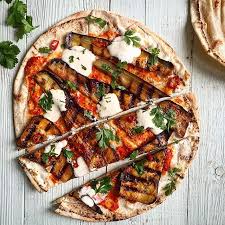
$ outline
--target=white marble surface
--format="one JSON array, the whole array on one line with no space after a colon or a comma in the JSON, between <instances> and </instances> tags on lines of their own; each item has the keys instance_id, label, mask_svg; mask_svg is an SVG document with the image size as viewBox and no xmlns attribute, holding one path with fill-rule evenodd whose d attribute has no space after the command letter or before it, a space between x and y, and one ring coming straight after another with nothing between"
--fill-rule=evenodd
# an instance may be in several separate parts
<instances>
[{"instance_id":1,"label":"white marble surface","mask_svg":"<svg viewBox=\"0 0 225 225\"><path fill-rule=\"evenodd\" d=\"M26 51L35 39L44 31L59 20L77 11L96 8L110 10L146 23L150 28L170 43L192 74L192 89L198 96L201 114L201 142L198 154L182 184L174 194L167 199L162 205L143 215L124 221L113 224L128 224L133 225L137 224L172 225L220 225L225 224L225 176L216 176L215 167L224 167L222 174L225 174L225 151L224 147L225 125L225 85L225 69L206 56L190 24L189 7L188 0L27 0L29 14L33 15L34 23L40 27L18 43L21 50L19 57L20 62ZM40 194L34 190L18 165L16 159L19 154L16 150L15 145L12 117L12 86L19 64L14 70L8 70L0 67L0 156L1 160L0 169L0 225L51 225L87 224L87 223L59 216L53 213L51 202L58 197L66 193L89 178L90 176L72 181L66 184L58 186L47 193ZM0 40L13 40L13 29L4 25L7 12L7 3L0 1Z\"/></svg>"}]
</instances>

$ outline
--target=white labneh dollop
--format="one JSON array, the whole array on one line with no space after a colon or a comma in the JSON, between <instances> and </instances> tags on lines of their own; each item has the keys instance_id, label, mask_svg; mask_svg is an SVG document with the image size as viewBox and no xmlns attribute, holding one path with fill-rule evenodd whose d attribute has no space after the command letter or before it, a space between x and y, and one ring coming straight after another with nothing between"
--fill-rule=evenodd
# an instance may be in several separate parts
<instances>
[{"instance_id":1,"label":"white labneh dollop","mask_svg":"<svg viewBox=\"0 0 225 225\"><path fill-rule=\"evenodd\" d=\"M56 122L60 117L61 115L61 111L66 111L66 98L65 94L63 90L57 89L58 90L51 89L50 91L52 95L52 99L54 103L49 111L48 109L44 115L43 115L44 117L52 122ZM42 98L44 95L44 94L40 97Z\"/></svg>"},{"instance_id":2,"label":"white labneh dollop","mask_svg":"<svg viewBox=\"0 0 225 225\"><path fill-rule=\"evenodd\" d=\"M92 71L92 67L93 63L96 59L95 55L92 52L85 48L81 46L76 46L71 49L65 49L63 52L62 56L62 60L68 64L71 68L75 70L79 73L85 76L89 76L90 75Z\"/></svg>"},{"instance_id":3,"label":"white labneh dollop","mask_svg":"<svg viewBox=\"0 0 225 225\"><path fill-rule=\"evenodd\" d=\"M79 165L75 168L74 169L74 173L75 177L80 177L86 175L88 172L89 174L89 169L86 163L82 157L78 157L77 160L77 165Z\"/></svg>"},{"instance_id":4,"label":"white labneh dollop","mask_svg":"<svg viewBox=\"0 0 225 225\"><path fill-rule=\"evenodd\" d=\"M111 44L107 47L110 53L110 55L116 57L123 62L124 61L126 61L128 63L132 63L136 57L137 58L141 53L141 49L137 47L133 46L133 44L127 44L123 36L118 36L120 37L116 37Z\"/></svg>"},{"instance_id":5,"label":"white labneh dollop","mask_svg":"<svg viewBox=\"0 0 225 225\"><path fill-rule=\"evenodd\" d=\"M55 149L54 150L55 155L58 156L59 156L63 148L67 145L67 141L66 140L62 140L64 141L57 142L53 144L47 145L45 148L45 151L43 152L47 153L51 151L52 150L52 146L54 145Z\"/></svg>"},{"instance_id":6,"label":"white labneh dollop","mask_svg":"<svg viewBox=\"0 0 225 225\"><path fill-rule=\"evenodd\" d=\"M103 118L105 117L114 115L122 111L121 107L120 109L120 104L118 99L115 93L109 93L104 96L97 106L99 114L100 117Z\"/></svg>"},{"instance_id":7,"label":"white labneh dollop","mask_svg":"<svg viewBox=\"0 0 225 225\"><path fill-rule=\"evenodd\" d=\"M154 116L152 116L150 115L151 111L154 107L151 107L147 110L142 110L142 109L137 111L137 125L139 126L143 126L144 128L145 129L150 128L152 132L156 135L160 134L163 130L155 125L153 121ZM165 118L164 121L165 124L167 122Z\"/></svg>"}]
</instances>

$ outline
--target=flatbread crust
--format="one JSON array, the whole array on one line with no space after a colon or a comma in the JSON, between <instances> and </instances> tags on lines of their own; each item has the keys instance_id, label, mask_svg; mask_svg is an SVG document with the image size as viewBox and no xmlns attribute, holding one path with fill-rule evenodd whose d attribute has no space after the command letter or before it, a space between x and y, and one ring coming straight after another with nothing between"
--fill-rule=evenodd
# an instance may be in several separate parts
<instances>
[{"instance_id":1,"label":"flatbread crust","mask_svg":"<svg viewBox=\"0 0 225 225\"><path fill-rule=\"evenodd\" d=\"M101 221L113 221L126 219L143 213L157 206L163 202L167 197L162 189L165 185L169 178L167 175L161 176L159 187L159 191L157 199L154 203L150 205L146 205L139 203L130 203L124 200L119 200L122 205L128 205L130 207L117 210L116 213L111 213L109 210L102 208L107 215L98 214L79 200L74 197L72 197L68 194L56 200L55 203L58 205L55 212L61 215L92 222ZM191 110L193 114L193 118L185 135L185 139L176 144L178 153L178 164L181 171L179 174L176 185L178 186L184 178L188 168L195 156L198 148L199 140L199 122L198 107L195 96L193 94L189 94L182 97L185 101L185 106ZM176 99L175 102L180 100L181 99Z\"/></svg>"},{"instance_id":2,"label":"flatbread crust","mask_svg":"<svg viewBox=\"0 0 225 225\"><path fill-rule=\"evenodd\" d=\"M223 65L225 65L225 28L224 30L225 24L225 8L224 1L218 0L191 0L191 8L190 8L193 27L201 42L203 47L206 51L208 55L209 55L215 59Z\"/></svg>"},{"instance_id":3,"label":"flatbread crust","mask_svg":"<svg viewBox=\"0 0 225 225\"><path fill-rule=\"evenodd\" d=\"M176 72L182 77L185 83L185 87L183 91L189 90L190 75L187 71L185 67L176 55L174 50L167 43L154 33L150 31L147 27L137 21L127 18L111 12L99 10L93 10L91 11L86 11L78 12L64 19L53 26L46 32L40 36L37 40L31 47L28 51L21 65L14 82L13 99L14 118L15 134L18 138L29 121L27 101L29 95L27 87L24 81L24 69L28 60L33 56L39 56L40 54L38 51L39 48L45 46L49 46L50 42L55 39L59 40L59 46L63 43L63 39L66 33L70 32L74 32L86 35L91 33L92 35L97 36L105 31L93 24L88 24L84 17L91 15L102 18L106 20L108 24L108 29L116 30L122 34L126 29L134 29L143 37L144 43L142 43L144 48L153 47L158 47L160 51L159 57L171 62L174 64ZM62 50L60 46L57 50ZM54 57L55 52L51 57Z\"/></svg>"}]
</instances>

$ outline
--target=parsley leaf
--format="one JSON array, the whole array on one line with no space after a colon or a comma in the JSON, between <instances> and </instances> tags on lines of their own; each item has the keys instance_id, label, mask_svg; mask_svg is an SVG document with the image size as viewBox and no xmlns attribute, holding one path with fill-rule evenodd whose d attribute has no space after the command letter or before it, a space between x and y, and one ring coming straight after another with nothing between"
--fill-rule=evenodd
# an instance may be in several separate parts
<instances>
[{"instance_id":1,"label":"parsley leaf","mask_svg":"<svg viewBox=\"0 0 225 225\"><path fill-rule=\"evenodd\" d=\"M157 107L152 109L150 113L151 116L153 116L153 118L152 120L155 125L163 130L167 130L169 132L170 129L176 124L175 115L176 115L174 110L171 109L169 110L165 113L163 111L158 105Z\"/></svg>"},{"instance_id":2,"label":"parsley leaf","mask_svg":"<svg viewBox=\"0 0 225 225\"><path fill-rule=\"evenodd\" d=\"M129 158L132 160L136 158L138 154L138 150L133 151L130 155Z\"/></svg>"},{"instance_id":3,"label":"parsley leaf","mask_svg":"<svg viewBox=\"0 0 225 225\"><path fill-rule=\"evenodd\" d=\"M45 95L44 93L44 96L39 100L39 104L45 111L50 110L51 110L52 106L53 103L54 105L52 94L49 90L48 93L47 91Z\"/></svg>"},{"instance_id":4,"label":"parsley leaf","mask_svg":"<svg viewBox=\"0 0 225 225\"><path fill-rule=\"evenodd\" d=\"M175 189L176 191L176 183L177 179L174 177L182 170L180 169L175 167L171 169L168 172L169 178L170 176L169 181L171 181L164 186L166 187L163 187L164 192L165 190L165 195L167 196L171 194Z\"/></svg>"},{"instance_id":5,"label":"parsley leaf","mask_svg":"<svg viewBox=\"0 0 225 225\"><path fill-rule=\"evenodd\" d=\"M94 189L96 193L102 193L106 194L112 187L111 180L111 178L107 176L105 177L104 177L98 180L93 180L91 183L92 188Z\"/></svg>"},{"instance_id":6,"label":"parsley leaf","mask_svg":"<svg viewBox=\"0 0 225 225\"><path fill-rule=\"evenodd\" d=\"M137 171L139 175L142 175L144 172L144 163L147 161L144 159L142 160L137 162L133 162L132 167L133 165L133 168Z\"/></svg>"},{"instance_id":7,"label":"parsley leaf","mask_svg":"<svg viewBox=\"0 0 225 225\"><path fill-rule=\"evenodd\" d=\"M77 88L77 84L70 81L71 80L66 80L66 84L68 87L69 88L73 90L76 90Z\"/></svg>"},{"instance_id":8,"label":"parsley leaf","mask_svg":"<svg viewBox=\"0 0 225 225\"><path fill-rule=\"evenodd\" d=\"M104 149L108 147L110 143L108 142L112 141L116 141L118 142L119 140L117 136L115 135L111 129L103 128L101 128L96 134L96 138L98 142L99 147Z\"/></svg>"},{"instance_id":9,"label":"parsley leaf","mask_svg":"<svg viewBox=\"0 0 225 225\"><path fill-rule=\"evenodd\" d=\"M85 17L86 21L89 23L96 23L100 28L104 28L106 26L107 22L104 20L100 18L89 15L90 16Z\"/></svg>"},{"instance_id":10,"label":"parsley leaf","mask_svg":"<svg viewBox=\"0 0 225 225\"><path fill-rule=\"evenodd\" d=\"M17 39L21 39L25 34L29 33L33 30L37 28L38 27L34 27L32 23L32 17L26 15L27 11L27 5L21 1L19 0L15 0L13 4L9 9L8 12L8 16L6 21L7 25L12 26L12 27L17 29L16 33Z\"/></svg>"},{"instance_id":11,"label":"parsley leaf","mask_svg":"<svg viewBox=\"0 0 225 225\"><path fill-rule=\"evenodd\" d=\"M149 51L151 54L150 59L149 57L148 65L151 66L155 65L158 61L158 56L160 52L160 49L156 48L151 48L153 49L149 49Z\"/></svg>"},{"instance_id":12,"label":"parsley leaf","mask_svg":"<svg viewBox=\"0 0 225 225\"><path fill-rule=\"evenodd\" d=\"M69 159L71 159L74 155L74 153L73 152L66 149L64 149L63 152L64 156Z\"/></svg>"},{"instance_id":13,"label":"parsley leaf","mask_svg":"<svg viewBox=\"0 0 225 225\"><path fill-rule=\"evenodd\" d=\"M142 126L137 126L133 128L132 129L132 133L134 134L138 134L143 132L144 131L144 127Z\"/></svg>"},{"instance_id":14,"label":"parsley leaf","mask_svg":"<svg viewBox=\"0 0 225 225\"><path fill-rule=\"evenodd\" d=\"M124 41L129 45L133 44L133 46L138 47L140 47L140 41L141 41L140 37L136 36L135 35L135 31L133 30L127 30L124 35Z\"/></svg>"},{"instance_id":15,"label":"parsley leaf","mask_svg":"<svg viewBox=\"0 0 225 225\"><path fill-rule=\"evenodd\" d=\"M18 47L11 42L9 41L3 41L1 42L0 43L0 65L1 65L6 68L12 69L18 62L17 55L18 55L20 51Z\"/></svg>"},{"instance_id":16,"label":"parsley leaf","mask_svg":"<svg viewBox=\"0 0 225 225\"><path fill-rule=\"evenodd\" d=\"M55 153L55 148L56 148L54 144L50 146L52 147L51 148L49 152L45 153L42 154L42 159L44 163L47 163L49 159L49 157L58 155Z\"/></svg>"},{"instance_id":17,"label":"parsley leaf","mask_svg":"<svg viewBox=\"0 0 225 225\"><path fill-rule=\"evenodd\" d=\"M40 47L38 51L41 53L47 54L47 53L51 52L51 49L48 47L41 47L41 49Z\"/></svg>"},{"instance_id":18,"label":"parsley leaf","mask_svg":"<svg viewBox=\"0 0 225 225\"><path fill-rule=\"evenodd\" d=\"M103 98L101 97L105 96L105 88L103 84L101 83L97 86L97 90L96 95L98 98Z\"/></svg>"},{"instance_id":19,"label":"parsley leaf","mask_svg":"<svg viewBox=\"0 0 225 225\"><path fill-rule=\"evenodd\" d=\"M81 63L81 66L83 70L87 70L87 68L83 65Z\"/></svg>"}]
</instances>

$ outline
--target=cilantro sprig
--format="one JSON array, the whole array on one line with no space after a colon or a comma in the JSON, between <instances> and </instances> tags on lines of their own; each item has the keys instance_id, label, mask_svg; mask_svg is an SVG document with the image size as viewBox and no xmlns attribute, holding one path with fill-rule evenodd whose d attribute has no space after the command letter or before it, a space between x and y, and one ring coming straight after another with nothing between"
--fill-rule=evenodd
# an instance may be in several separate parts
<instances>
[{"instance_id":1,"label":"cilantro sprig","mask_svg":"<svg viewBox=\"0 0 225 225\"><path fill-rule=\"evenodd\" d=\"M138 150L136 150L132 152L129 156L130 159L132 160L136 158L138 154Z\"/></svg>"},{"instance_id":2,"label":"cilantro sprig","mask_svg":"<svg viewBox=\"0 0 225 225\"><path fill-rule=\"evenodd\" d=\"M107 176L105 177L104 177L98 180L93 180L91 183L92 188L94 189L96 193L102 193L104 194L108 192L112 187L111 178Z\"/></svg>"},{"instance_id":3,"label":"cilantro sprig","mask_svg":"<svg viewBox=\"0 0 225 225\"><path fill-rule=\"evenodd\" d=\"M49 110L51 110L52 106L54 103L52 95L53 94L49 91L45 93L39 101L39 105L45 110L45 112Z\"/></svg>"},{"instance_id":4,"label":"cilantro sprig","mask_svg":"<svg viewBox=\"0 0 225 225\"><path fill-rule=\"evenodd\" d=\"M20 52L19 48L10 41L3 41L1 42L0 43L0 65L1 65L6 68L12 69L18 62L17 56Z\"/></svg>"},{"instance_id":5,"label":"cilantro sprig","mask_svg":"<svg viewBox=\"0 0 225 225\"><path fill-rule=\"evenodd\" d=\"M94 118L93 114L89 111L88 110L84 110L84 116L85 116L91 120L95 119Z\"/></svg>"},{"instance_id":6,"label":"cilantro sprig","mask_svg":"<svg viewBox=\"0 0 225 225\"><path fill-rule=\"evenodd\" d=\"M42 156L42 160L44 163L48 163L49 157L58 155L55 153L56 146L54 144L50 146L50 151L46 153L43 153Z\"/></svg>"},{"instance_id":7,"label":"cilantro sprig","mask_svg":"<svg viewBox=\"0 0 225 225\"><path fill-rule=\"evenodd\" d=\"M150 113L151 116L153 116L153 118L152 120L155 125L163 130L167 130L169 132L170 129L176 124L175 115L176 115L174 110L170 109L166 112L164 113L161 107L157 106L157 107L152 109Z\"/></svg>"},{"instance_id":8,"label":"cilantro sprig","mask_svg":"<svg viewBox=\"0 0 225 225\"><path fill-rule=\"evenodd\" d=\"M148 65L151 66L155 65L158 61L158 56L160 52L160 49L156 48L150 48L149 51L151 54L150 59L149 57Z\"/></svg>"},{"instance_id":9,"label":"cilantro sprig","mask_svg":"<svg viewBox=\"0 0 225 225\"><path fill-rule=\"evenodd\" d=\"M99 147L103 149L107 148L109 146L110 142L110 141L114 141L118 142L119 140L119 138L115 135L111 129L104 128L100 128L98 132L96 134L96 138L98 142Z\"/></svg>"},{"instance_id":10,"label":"cilantro sprig","mask_svg":"<svg viewBox=\"0 0 225 225\"><path fill-rule=\"evenodd\" d=\"M29 33L33 30L37 28L37 26L35 27L33 26L32 21L32 17L27 15L27 5L21 1L19 0L15 0L13 4L9 9L8 12L8 16L6 21L7 25L11 26L14 28L16 28L16 36L18 40L23 38L23 36Z\"/></svg>"},{"instance_id":11,"label":"cilantro sprig","mask_svg":"<svg viewBox=\"0 0 225 225\"><path fill-rule=\"evenodd\" d=\"M127 30L124 35L124 40L128 45L132 45L131 44L136 47L140 47L140 41L141 41L140 37L136 36L135 35L135 31L133 30Z\"/></svg>"},{"instance_id":12,"label":"cilantro sprig","mask_svg":"<svg viewBox=\"0 0 225 225\"><path fill-rule=\"evenodd\" d=\"M107 24L107 22L101 18L95 17L90 15L86 17L85 18L88 23L93 23L97 24L100 28L104 28Z\"/></svg>"},{"instance_id":13,"label":"cilantro sprig","mask_svg":"<svg viewBox=\"0 0 225 225\"><path fill-rule=\"evenodd\" d=\"M72 151L65 149L63 151L64 156L68 159L71 159L74 155L74 153Z\"/></svg>"},{"instance_id":14,"label":"cilantro sprig","mask_svg":"<svg viewBox=\"0 0 225 225\"><path fill-rule=\"evenodd\" d=\"M165 195L167 196L171 194L172 194L173 191L176 190L176 186L177 178L176 179L177 174L182 170L180 169L175 167L173 168L168 171L169 179L169 183L166 184L164 188L163 186L163 190L165 191Z\"/></svg>"}]
</instances>

